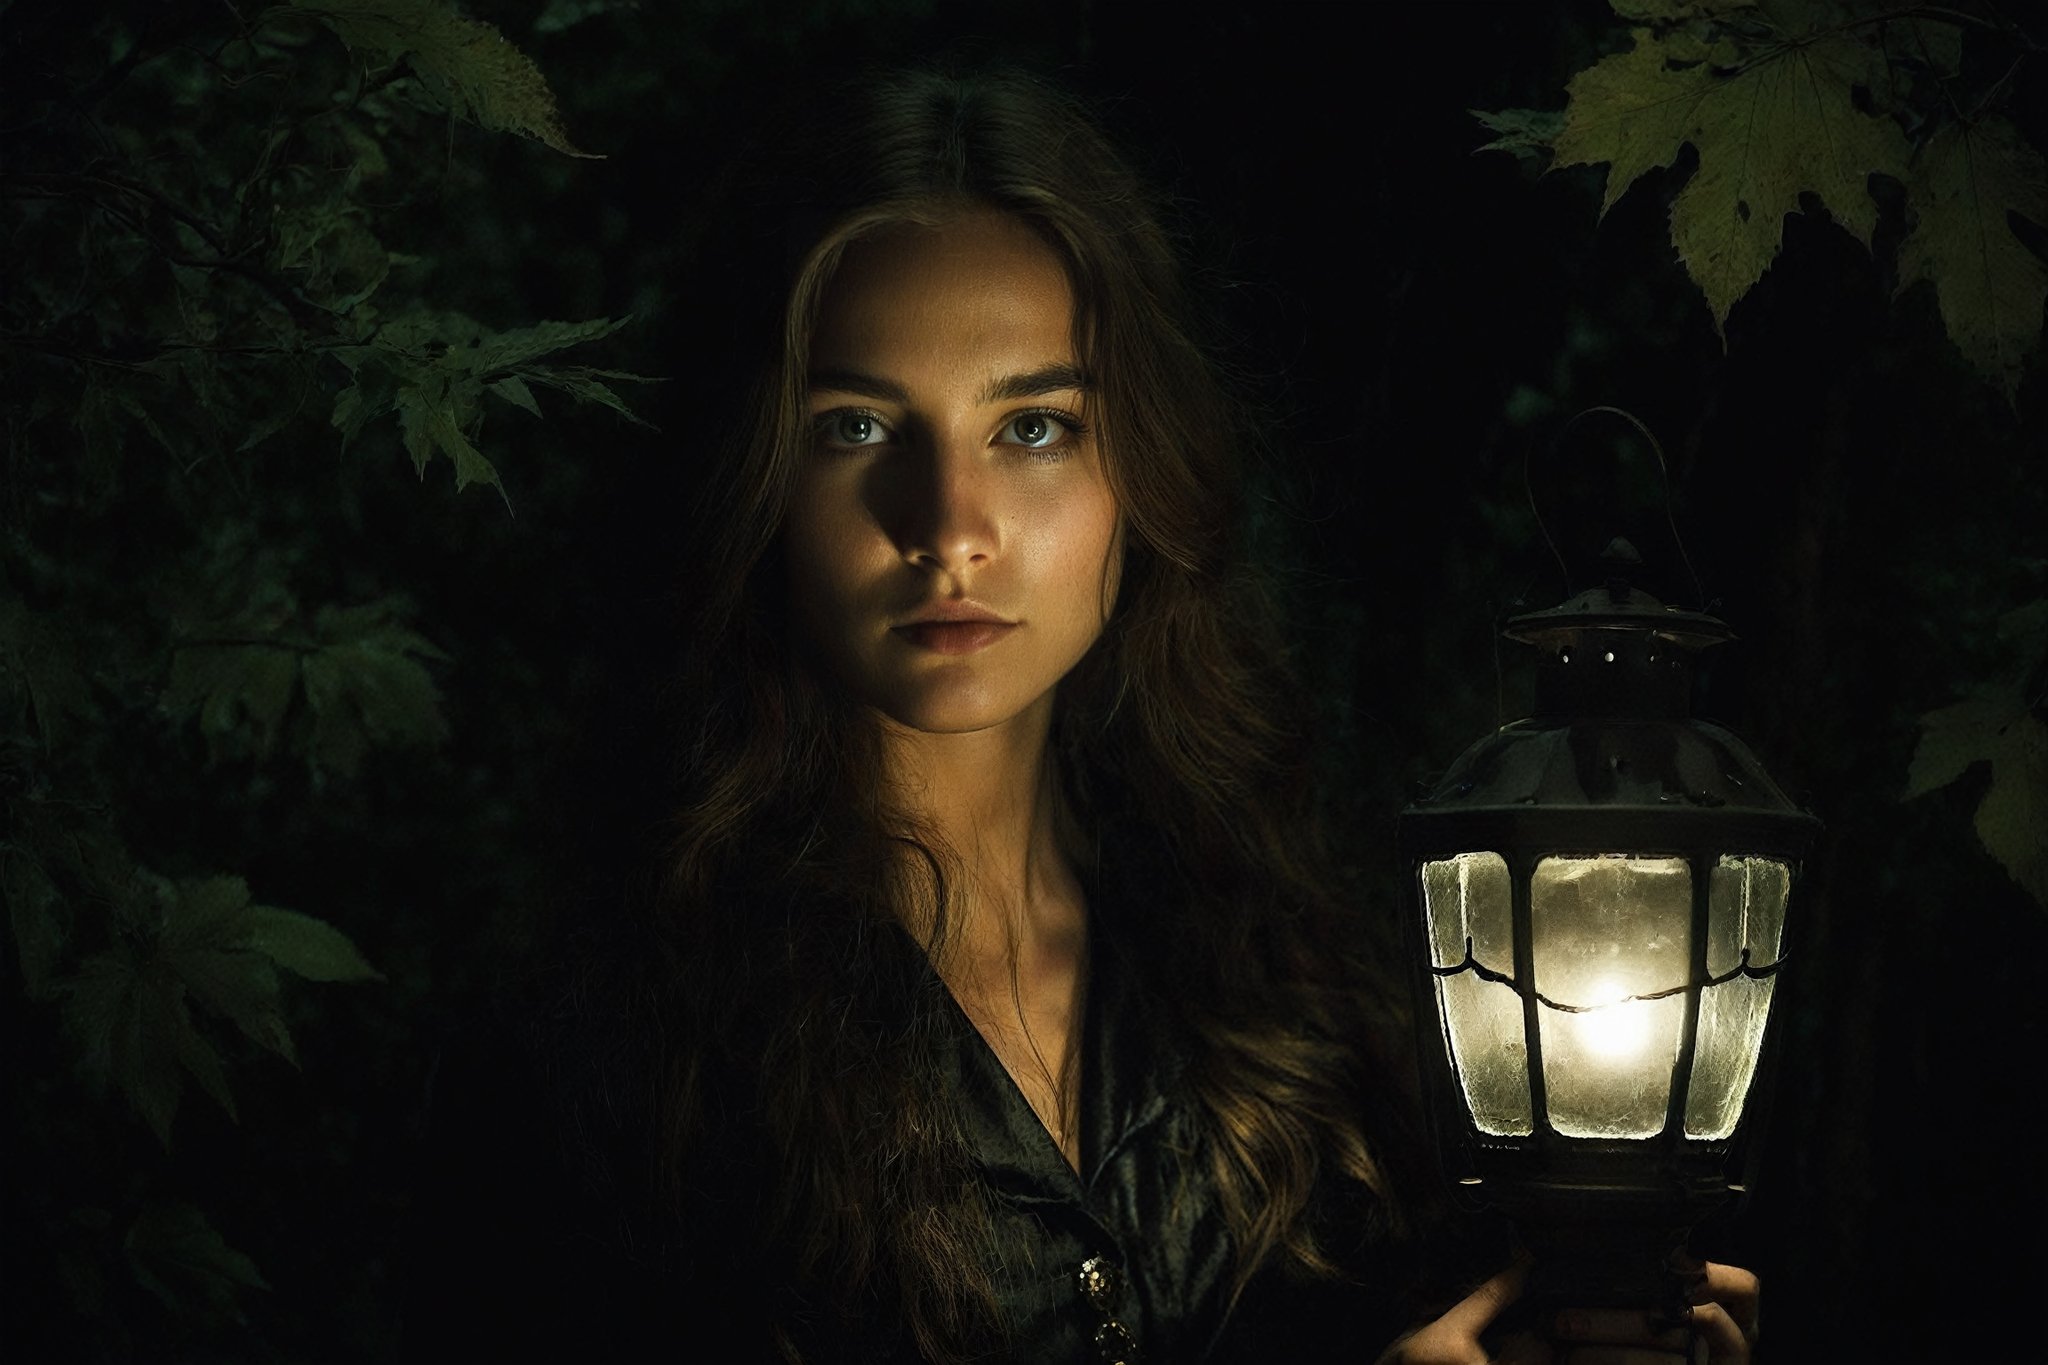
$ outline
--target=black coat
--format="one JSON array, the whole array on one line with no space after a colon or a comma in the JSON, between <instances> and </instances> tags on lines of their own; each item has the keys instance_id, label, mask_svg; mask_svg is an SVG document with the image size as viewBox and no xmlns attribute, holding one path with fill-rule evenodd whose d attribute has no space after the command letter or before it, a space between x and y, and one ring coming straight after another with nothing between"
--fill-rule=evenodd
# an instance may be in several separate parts
<instances>
[{"instance_id":1,"label":"black coat","mask_svg":"<svg viewBox=\"0 0 2048 1365\"><path fill-rule=\"evenodd\" d=\"M1182 1077L1185 1053L1169 1012L1110 934L1095 933L1083 1043L1079 1172L1069 1166L993 1052L960 1014L946 1064L997 1208L998 1285L1007 1324L999 1360L1098 1363L1123 1339L1146 1361L1371 1360L1414 1315L1412 1260L1377 1237L1371 1199L1360 1190L1328 1189L1318 1209L1323 1242L1348 1268L1340 1281L1307 1281L1268 1269L1230 1306L1231 1241L1207 1173L1207 1133ZM405 1274L406 1359L425 1361L743 1361L775 1359L768 1324L803 1317L752 1237L760 1177L743 1150L729 1151L693 1173L695 1218L685 1247L650 1231L623 1179L644 1113L627 1086L589 1084L590 1057L556 1047L536 1005L506 1006L447 1039L432 1083ZM807 1360L862 1361L910 1358L901 1338L885 1324L814 1323L799 1334Z\"/></svg>"}]
</instances>

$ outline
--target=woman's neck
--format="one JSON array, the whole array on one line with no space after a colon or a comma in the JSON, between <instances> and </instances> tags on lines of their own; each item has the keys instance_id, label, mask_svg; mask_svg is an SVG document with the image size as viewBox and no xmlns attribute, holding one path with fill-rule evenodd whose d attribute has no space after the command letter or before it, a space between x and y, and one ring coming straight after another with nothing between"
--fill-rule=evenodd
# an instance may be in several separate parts
<instances>
[{"instance_id":1,"label":"woman's neck","mask_svg":"<svg viewBox=\"0 0 2048 1365\"><path fill-rule=\"evenodd\" d=\"M1034 959L1048 951L1063 957L1075 951L1084 923L1082 890L1060 842L1060 797L1057 764L1049 748L1051 697L1003 725L962 734L927 734L886 726L883 755L889 782L908 815L937 834L958 862L950 885L948 948L968 966L1003 964L1028 971Z\"/></svg>"},{"instance_id":2,"label":"woman's neck","mask_svg":"<svg viewBox=\"0 0 2048 1365\"><path fill-rule=\"evenodd\" d=\"M1088 961L1086 900L1060 840L1060 783L1050 747L1050 698L1003 726L970 733L936 735L888 729L884 749L889 780L906 813L938 835L957 862L949 874L948 919L943 941L935 943L929 922L908 924L930 947L935 968L1070 1165L1078 1170L1081 1159L1078 1119L1082 1028Z\"/></svg>"}]
</instances>

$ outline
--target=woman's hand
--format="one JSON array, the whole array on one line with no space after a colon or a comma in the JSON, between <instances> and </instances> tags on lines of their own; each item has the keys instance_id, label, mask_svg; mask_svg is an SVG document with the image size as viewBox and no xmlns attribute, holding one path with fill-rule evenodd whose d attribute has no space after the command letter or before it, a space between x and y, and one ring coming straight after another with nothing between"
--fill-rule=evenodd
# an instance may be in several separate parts
<instances>
[{"instance_id":1,"label":"woman's hand","mask_svg":"<svg viewBox=\"0 0 2048 1365\"><path fill-rule=\"evenodd\" d=\"M1621 1309L1569 1309L1552 1314L1539 1332L1524 1328L1504 1334L1488 1332L1523 1292L1529 1263L1519 1262L1486 1281L1433 1322L1395 1341L1375 1365L1670 1365L1675 1360L1722 1365L1748 1365L1756 1333L1759 1282L1753 1273L1738 1267L1705 1262L1692 1274L1685 1317L1675 1323L1659 1312Z\"/></svg>"},{"instance_id":2,"label":"woman's hand","mask_svg":"<svg viewBox=\"0 0 2048 1365\"><path fill-rule=\"evenodd\" d=\"M1481 1342L1481 1335L1520 1295L1527 1278L1528 1262L1520 1261L1481 1284L1436 1320L1396 1340L1374 1365L1486 1365L1490 1362L1522 1364L1548 1358L1543 1356L1493 1355Z\"/></svg>"}]
</instances>

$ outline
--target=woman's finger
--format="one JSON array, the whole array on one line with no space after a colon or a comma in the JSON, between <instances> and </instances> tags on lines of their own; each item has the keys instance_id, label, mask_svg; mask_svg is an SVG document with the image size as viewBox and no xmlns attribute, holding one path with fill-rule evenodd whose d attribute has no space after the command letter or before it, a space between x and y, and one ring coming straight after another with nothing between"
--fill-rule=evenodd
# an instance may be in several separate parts
<instances>
[{"instance_id":1,"label":"woman's finger","mask_svg":"<svg viewBox=\"0 0 2048 1365\"><path fill-rule=\"evenodd\" d=\"M1521 1293L1527 1276L1527 1262L1518 1262L1484 1282L1432 1322L1394 1343L1380 1359L1379 1365L1489 1365L1491 1358L1478 1338Z\"/></svg>"},{"instance_id":2,"label":"woman's finger","mask_svg":"<svg viewBox=\"0 0 2048 1365\"><path fill-rule=\"evenodd\" d=\"M1558 1313L1552 1323L1553 1335L1564 1344L1645 1346L1682 1354L1689 1344L1690 1334L1685 1324L1661 1313L1632 1309L1570 1309Z\"/></svg>"},{"instance_id":3,"label":"woman's finger","mask_svg":"<svg viewBox=\"0 0 2048 1365\"><path fill-rule=\"evenodd\" d=\"M1708 1359L1715 1365L1746 1365L1751 1356L1751 1337L1720 1302L1694 1306L1690 1311L1692 1328L1708 1350Z\"/></svg>"},{"instance_id":4,"label":"woman's finger","mask_svg":"<svg viewBox=\"0 0 2048 1365\"><path fill-rule=\"evenodd\" d=\"M1527 1262L1519 1261L1479 1285L1461 1301L1439 1317L1433 1326L1445 1328L1449 1332L1476 1340L1522 1293L1528 1274Z\"/></svg>"},{"instance_id":5,"label":"woman's finger","mask_svg":"<svg viewBox=\"0 0 2048 1365\"><path fill-rule=\"evenodd\" d=\"M1755 1341L1759 1316L1760 1282L1755 1274L1741 1267L1709 1262L1704 1265L1705 1280L1694 1289L1693 1300L1696 1304L1715 1304L1722 1308L1740 1333L1751 1343Z\"/></svg>"},{"instance_id":6,"label":"woman's finger","mask_svg":"<svg viewBox=\"0 0 2048 1365\"><path fill-rule=\"evenodd\" d=\"M1635 1335L1597 1336L1574 1339L1560 1337L1565 1365L1675 1365L1681 1361L1699 1365L1747 1365L1751 1358L1750 1343L1725 1309L1716 1303L1690 1307L1686 1324L1678 1328L1646 1331L1644 1316L1635 1314Z\"/></svg>"}]
</instances>

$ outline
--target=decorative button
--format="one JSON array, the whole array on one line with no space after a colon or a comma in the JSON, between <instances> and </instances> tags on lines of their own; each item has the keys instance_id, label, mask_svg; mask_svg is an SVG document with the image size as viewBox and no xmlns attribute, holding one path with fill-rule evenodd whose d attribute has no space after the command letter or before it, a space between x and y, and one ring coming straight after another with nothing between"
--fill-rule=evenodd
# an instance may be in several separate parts
<instances>
[{"instance_id":1,"label":"decorative button","mask_svg":"<svg viewBox=\"0 0 2048 1365\"><path fill-rule=\"evenodd\" d=\"M1116 1265L1105 1257L1097 1256L1084 1261L1077 1276L1081 1292L1095 1309L1107 1316L1112 1315L1122 1291L1123 1279L1122 1273Z\"/></svg>"},{"instance_id":2,"label":"decorative button","mask_svg":"<svg viewBox=\"0 0 2048 1365\"><path fill-rule=\"evenodd\" d=\"M1139 1357L1132 1334L1117 1320L1109 1319L1096 1331L1094 1341L1104 1365L1139 1365Z\"/></svg>"},{"instance_id":3,"label":"decorative button","mask_svg":"<svg viewBox=\"0 0 2048 1365\"><path fill-rule=\"evenodd\" d=\"M1103 1365L1141 1365L1135 1335L1114 1316L1125 1285L1124 1272L1106 1257L1096 1256L1085 1261L1077 1272L1077 1283L1082 1295L1103 1320L1093 1339Z\"/></svg>"}]
</instances>

